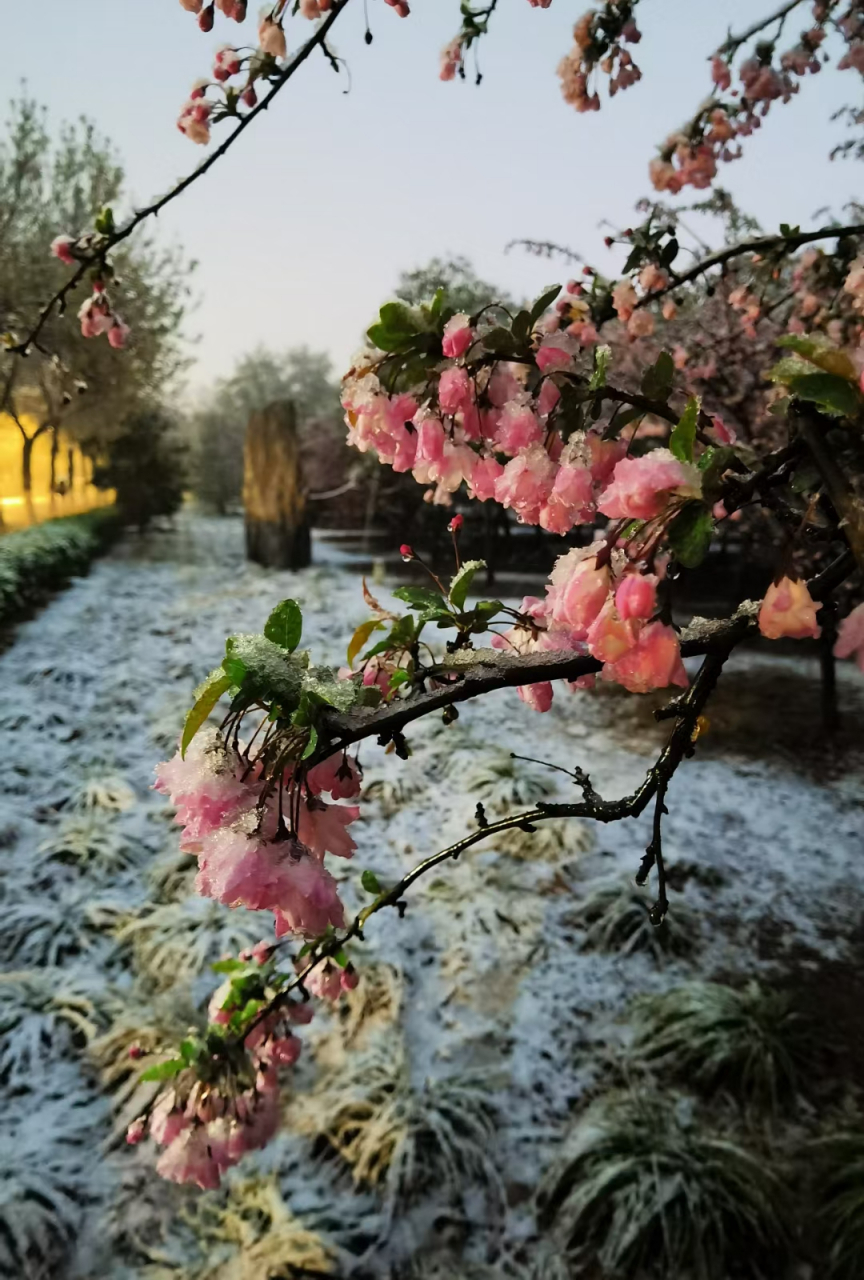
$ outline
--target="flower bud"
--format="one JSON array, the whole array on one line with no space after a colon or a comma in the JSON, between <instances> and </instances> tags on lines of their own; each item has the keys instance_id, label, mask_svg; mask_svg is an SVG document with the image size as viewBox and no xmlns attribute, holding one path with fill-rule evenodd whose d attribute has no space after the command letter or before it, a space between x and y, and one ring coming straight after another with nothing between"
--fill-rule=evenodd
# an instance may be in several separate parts
<instances>
[{"instance_id":1,"label":"flower bud","mask_svg":"<svg viewBox=\"0 0 864 1280\"><path fill-rule=\"evenodd\" d=\"M128 1051L128 1055L130 1059L135 1060L140 1059L143 1055L144 1051L139 1044L136 1042L130 1045Z\"/></svg>"},{"instance_id":2,"label":"flower bud","mask_svg":"<svg viewBox=\"0 0 864 1280\"><path fill-rule=\"evenodd\" d=\"M411 561L414 557L414 552L410 545L406 544L402 544L400 547L400 555L405 562Z\"/></svg>"},{"instance_id":3,"label":"flower bud","mask_svg":"<svg viewBox=\"0 0 864 1280\"><path fill-rule=\"evenodd\" d=\"M456 514L450 521L447 527L450 532L454 534L458 533L464 522L464 517L460 514Z\"/></svg>"},{"instance_id":4,"label":"flower bud","mask_svg":"<svg viewBox=\"0 0 864 1280\"><path fill-rule=\"evenodd\" d=\"M200 29L204 32L208 32L212 30L214 23L214 8L212 4L201 10L198 19L198 24Z\"/></svg>"},{"instance_id":5,"label":"flower bud","mask_svg":"<svg viewBox=\"0 0 864 1280\"><path fill-rule=\"evenodd\" d=\"M126 1134L126 1140L128 1144L135 1145L141 1142L145 1134L145 1121L139 1117L128 1126Z\"/></svg>"}]
</instances>

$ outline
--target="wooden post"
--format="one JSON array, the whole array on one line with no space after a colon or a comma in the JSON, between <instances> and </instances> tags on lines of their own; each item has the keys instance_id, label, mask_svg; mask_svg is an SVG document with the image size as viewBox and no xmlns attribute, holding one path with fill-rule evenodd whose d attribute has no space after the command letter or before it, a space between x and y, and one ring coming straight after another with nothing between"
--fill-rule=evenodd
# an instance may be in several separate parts
<instances>
[{"instance_id":1,"label":"wooden post","mask_svg":"<svg viewBox=\"0 0 864 1280\"><path fill-rule=\"evenodd\" d=\"M297 569L310 565L311 547L294 406L289 402L277 402L252 414L247 427L244 452L244 487L243 492L247 559L270 567Z\"/></svg>"}]
</instances>

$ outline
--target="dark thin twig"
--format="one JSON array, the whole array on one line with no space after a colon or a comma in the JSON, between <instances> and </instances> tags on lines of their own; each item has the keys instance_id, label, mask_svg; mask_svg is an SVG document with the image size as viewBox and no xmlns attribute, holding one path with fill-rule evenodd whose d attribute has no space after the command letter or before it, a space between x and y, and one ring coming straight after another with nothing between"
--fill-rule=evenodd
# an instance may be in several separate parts
<instances>
[{"instance_id":1,"label":"dark thin twig","mask_svg":"<svg viewBox=\"0 0 864 1280\"><path fill-rule=\"evenodd\" d=\"M230 149L245 130L270 104L276 95L317 47L325 45L327 34L350 0L334 0L334 5L313 35L288 63L264 98L241 119L233 133L194 170L175 187L148 206L135 212L125 225L102 241L97 251L86 256L72 275L43 308L33 328L23 340L7 349L9 353L26 356L30 348L37 340L49 318L56 309L63 310L67 297L83 279L90 267L103 260L117 245L126 240L143 221L152 216L156 216L171 202L207 173L214 164Z\"/></svg>"}]
</instances>

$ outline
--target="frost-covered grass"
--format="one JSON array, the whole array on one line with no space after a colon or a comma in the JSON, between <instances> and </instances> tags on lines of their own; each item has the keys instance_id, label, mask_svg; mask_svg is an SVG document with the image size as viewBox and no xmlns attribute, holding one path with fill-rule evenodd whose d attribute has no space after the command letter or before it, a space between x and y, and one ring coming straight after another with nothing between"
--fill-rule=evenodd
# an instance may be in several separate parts
<instances>
[{"instance_id":1,"label":"frost-covered grass","mask_svg":"<svg viewBox=\"0 0 864 1280\"><path fill-rule=\"evenodd\" d=\"M602 829L575 820L489 839L412 890L404 920L383 912L352 951L362 982L338 1011L302 1029L305 1051L285 1093L286 1128L273 1148L244 1162L224 1193L199 1196L155 1180L147 1147L123 1148L122 1125L147 1100L137 1072L194 1025L217 980L206 966L223 951L267 935L266 921L193 898L194 861L179 854L172 816L151 786L153 765L172 750L191 691L220 657L226 633L258 630L275 602L291 594L303 605L306 636L319 661L344 662L346 637L366 615L357 578L323 564L297 576L244 565L239 523L182 519L176 532L124 542L27 624L0 660L0 724L10 764L0 816L0 960L0 1097L15 1147L0 1175L0 1214L26 1225L27 1265L10 1272L34 1280L261 1280L290 1272L305 1248L311 1270L404 1280L570 1280L559 1246L536 1239L533 1193L545 1170L560 1168L562 1137L634 1051L627 1019L634 1000L733 975L736 991L752 976L770 993L790 960L841 962L864 908L859 832L864 788L853 767L826 764L817 781L797 753L771 750L770 717L780 716L783 743L795 737L811 673L806 662L741 653L728 674L736 699L710 710L711 728L671 786L664 844L674 892L670 923L684 942L667 950L646 917L656 886L636 891L632 879L649 836L649 817ZM492 816L575 792L566 777L510 757L509 752L588 769L599 792L612 798L634 789L666 730L649 715L654 703L602 689L596 695L559 693L551 713L538 717L507 692L463 707L454 726L432 719L410 727L407 763L364 743L365 788L355 861L336 865L349 909L368 899L357 882L368 866L386 883L471 828L478 799ZM719 1093L741 1093L740 1075L727 1067L702 1085L712 1119L694 1141L721 1123ZM863 709L859 677L843 669L842 699L852 717ZM685 1045L663 1039L655 1075L665 1083ZM758 696L766 672L772 692L787 675L797 691L789 705ZM689 1062L680 1069L685 1087L699 1083ZM780 1123L789 1091L778 1086ZM714 1032L702 1027L709 1062ZM30 1175L45 1171L37 1196Z\"/></svg>"}]
</instances>

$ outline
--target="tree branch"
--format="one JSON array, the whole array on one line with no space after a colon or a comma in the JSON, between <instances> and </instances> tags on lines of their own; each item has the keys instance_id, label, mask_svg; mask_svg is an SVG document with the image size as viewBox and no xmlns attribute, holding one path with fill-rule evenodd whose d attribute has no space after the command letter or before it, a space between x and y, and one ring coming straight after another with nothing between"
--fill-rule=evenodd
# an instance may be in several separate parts
<instances>
[{"instance_id":1,"label":"tree branch","mask_svg":"<svg viewBox=\"0 0 864 1280\"><path fill-rule=\"evenodd\" d=\"M718 47L717 53L734 56L740 46L759 33L776 21L782 23L786 16L806 0L788 0L785 4L781 5L776 11L755 22L747 29L737 36L730 33L725 42Z\"/></svg>"},{"instance_id":2,"label":"tree branch","mask_svg":"<svg viewBox=\"0 0 864 1280\"><path fill-rule=\"evenodd\" d=\"M68 295L77 287L91 266L101 261L119 244L127 239L143 221L152 216L156 216L170 203L206 174L215 163L230 149L245 130L270 104L273 99L317 47L324 45L330 29L351 0L334 0L333 6L314 34L301 48L288 63L265 97L241 119L233 133L194 170L175 187L145 208L136 211L123 227L105 238L98 250L82 259L74 273L43 308L33 328L23 340L7 349L10 354L26 356L30 348L38 339L46 323L55 310L63 312Z\"/></svg>"}]
</instances>

